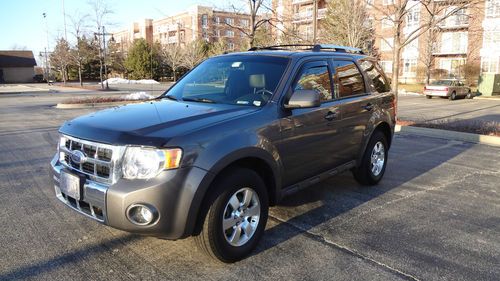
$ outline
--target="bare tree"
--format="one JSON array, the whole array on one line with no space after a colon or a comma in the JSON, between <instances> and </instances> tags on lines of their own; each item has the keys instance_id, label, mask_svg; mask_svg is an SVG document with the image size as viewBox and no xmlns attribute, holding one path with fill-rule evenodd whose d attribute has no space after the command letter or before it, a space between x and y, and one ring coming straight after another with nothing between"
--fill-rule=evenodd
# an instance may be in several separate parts
<instances>
[{"instance_id":1,"label":"bare tree","mask_svg":"<svg viewBox=\"0 0 500 281\"><path fill-rule=\"evenodd\" d=\"M188 69L192 69L207 57L208 46L206 41L202 40L199 40L188 43L184 48L184 54L182 62L182 66L187 68Z\"/></svg>"},{"instance_id":2,"label":"bare tree","mask_svg":"<svg viewBox=\"0 0 500 281\"><path fill-rule=\"evenodd\" d=\"M178 44L167 44L162 46L161 54L166 63L171 69L173 73L173 77L174 83L177 79L176 72L178 71L181 66L182 68L182 64L184 60L184 51L182 47Z\"/></svg>"},{"instance_id":3,"label":"bare tree","mask_svg":"<svg viewBox=\"0 0 500 281\"><path fill-rule=\"evenodd\" d=\"M322 35L323 41L331 42L336 44L349 46L366 49L368 48L367 43L373 41L373 31L371 26L367 25L366 19L368 18L367 5L364 0L339 0L327 2L327 13L323 24Z\"/></svg>"},{"instance_id":4,"label":"bare tree","mask_svg":"<svg viewBox=\"0 0 500 281\"><path fill-rule=\"evenodd\" d=\"M394 0L394 4L390 5L384 5L382 8L369 3L374 1L366 2L370 5L387 19L392 20L394 24L392 29L393 45L393 53L392 86L393 90L397 93L399 76L401 54L404 48L412 42L433 28L437 27L441 22L454 15L461 10L473 6L483 0L449 0L445 1L429 0ZM406 19L412 8L420 8L421 6L425 13L420 17L420 21L415 25L412 26L410 31L406 32L403 30L406 24Z\"/></svg>"},{"instance_id":5,"label":"bare tree","mask_svg":"<svg viewBox=\"0 0 500 281\"><path fill-rule=\"evenodd\" d=\"M101 32L101 28L103 28L104 24L107 24L107 17L113 13L104 0L89 0L88 3L90 6L93 14L92 15L93 21L98 34ZM103 79L103 70L105 66L105 53L104 55L105 49L101 48L99 39L99 53L100 71L100 75L101 87L104 88Z\"/></svg>"},{"instance_id":6,"label":"bare tree","mask_svg":"<svg viewBox=\"0 0 500 281\"><path fill-rule=\"evenodd\" d=\"M223 23L231 28L239 31L247 37L248 41L250 47L254 47L257 33L259 29L265 26L265 24L270 22L271 20L270 14L263 13L264 9L270 10L270 0L238 0L241 2L245 3L247 7L247 11L250 16L250 21L248 26L242 26L237 24L233 24L228 22ZM237 9L233 4L233 10L238 13L245 12L241 9Z\"/></svg>"},{"instance_id":7,"label":"bare tree","mask_svg":"<svg viewBox=\"0 0 500 281\"><path fill-rule=\"evenodd\" d=\"M83 86L82 73L83 65L87 59L88 53L85 49L86 45L82 40L85 40L84 36L85 30L88 26L86 24L86 20L88 19L88 15L81 15L77 13L73 16L70 17L70 20L72 28L71 33L75 37L76 41L75 45L71 52L72 59L76 65L78 69L78 74L80 86Z\"/></svg>"}]
</instances>

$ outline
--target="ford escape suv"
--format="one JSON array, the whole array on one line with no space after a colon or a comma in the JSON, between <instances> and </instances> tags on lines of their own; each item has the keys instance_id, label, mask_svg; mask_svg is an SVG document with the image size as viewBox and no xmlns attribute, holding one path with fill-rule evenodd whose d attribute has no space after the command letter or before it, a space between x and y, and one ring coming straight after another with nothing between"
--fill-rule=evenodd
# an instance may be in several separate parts
<instances>
[{"instance_id":1,"label":"ford escape suv","mask_svg":"<svg viewBox=\"0 0 500 281\"><path fill-rule=\"evenodd\" d=\"M286 45L251 49L247 52L235 53L209 58L192 70L156 100L112 108L87 115L65 122L60 129L58 150L51 163L56 195L66 206L92 219L121 230L167 239L178 239L194 236L200 247L211 256L224 262L234 262L247 256L255 247L264 232L270 206L276 205L283 197L344 171L351 170L356 180L362 184L376 185L384 175L395 124L396 100L387 79L374 58L364 55L359 49L329 45Z\"/></svg>"}]
</instances>

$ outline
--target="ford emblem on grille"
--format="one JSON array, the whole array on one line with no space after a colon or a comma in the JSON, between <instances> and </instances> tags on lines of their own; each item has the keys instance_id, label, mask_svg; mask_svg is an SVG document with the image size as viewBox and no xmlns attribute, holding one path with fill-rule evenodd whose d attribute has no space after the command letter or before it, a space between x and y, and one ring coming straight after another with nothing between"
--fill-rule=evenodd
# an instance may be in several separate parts
<instances>
[{"instance_id":1,"label":"ford emblem on grille","mask_svg":"<svg viewBox=\"0 0 500 281\"><path fill-rule=\"evenodd\" d=\"M87 157L82 151L78 150L75 150L71 151L71 159L74 163L78 164L82 164L82 163L86 162L87 158Z\"/></svg>"}]
</instances>

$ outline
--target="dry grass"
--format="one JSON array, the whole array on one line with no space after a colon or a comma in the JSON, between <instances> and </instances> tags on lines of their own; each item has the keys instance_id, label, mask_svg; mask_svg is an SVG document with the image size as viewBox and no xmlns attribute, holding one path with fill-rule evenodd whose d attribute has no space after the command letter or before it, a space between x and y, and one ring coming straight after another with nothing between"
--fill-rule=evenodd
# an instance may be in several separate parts
<instances>
[{"instance_id":1,"label":"dry grass","mask_svg":"<svg viewBox=\"0 0 500 281\"><path fill-rule=\"evenodd\" d=\"M470 133L500 137L500 122L490 121L477 120L455 119L439 119L441 120L429 121L398 120L397 124L404 126L410 126L430 128L446 130L462 132Z\"/></svg>"}]
</instances>

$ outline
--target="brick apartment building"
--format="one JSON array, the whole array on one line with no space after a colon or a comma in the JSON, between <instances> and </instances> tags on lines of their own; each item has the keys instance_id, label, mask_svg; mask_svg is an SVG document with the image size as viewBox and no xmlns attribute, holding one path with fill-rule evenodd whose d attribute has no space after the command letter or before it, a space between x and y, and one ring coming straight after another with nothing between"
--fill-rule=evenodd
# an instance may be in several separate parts
<instances>
[{"instance_id":1,"label":"brick apartment building","mask_svg":"<svg viewBox=\"0 0 500 281\"><path fill-rule=\"evenodd\" d=\"M430 69L431 79L446 78L453 78L466 79L471 84L475 84L480 73L485 72L500 73L500 0L485 0L474 6L461 10L457 14L446 19L435 29L423 35L403 49L400 64L400 82L424 82L426 77L426 69ZM285 30L295 30L304 41L312 41L313 27L312 18L315 0L273 0L273 7L276 13L277 25L277 37ZM392 40L393 22L380 12L388 10L395 0L366 0L375 7L368 6L369 21L374 29L375 39L374 46L380 56L381 64L387 74L392 74ZM406 15L403 32L407 35L420 25L426 14L425 7L419 4L409 3L410 9ZM321 23L326 14L327 3L334 0L317 0L318 42L322 42L321 35ZM446 9L453 9L448 0L435 0L436 4L441 5Z\"/></svg>"},{"instance_id":2,"label":"brick apartment building","mask_svg":"<svg viewBox=\"0 0 500 281\"><path fill-rule=\"evenodd\" d=\"M148 43L158 42L163 45L168 44L178 44L182 46L191 42L198 40L204 40L208 42L216 42L220 40L224 41L228 50L238 50L246 47L246 36L240 29L250 30L250 15L246 14L216 10L210 7L196 5L181 13L157 20L147 19L139 23L135 22L128 29L113 33L114 40L122 50L127 51L134 39L144 38Z\"/></svg>"}]
</instances>

